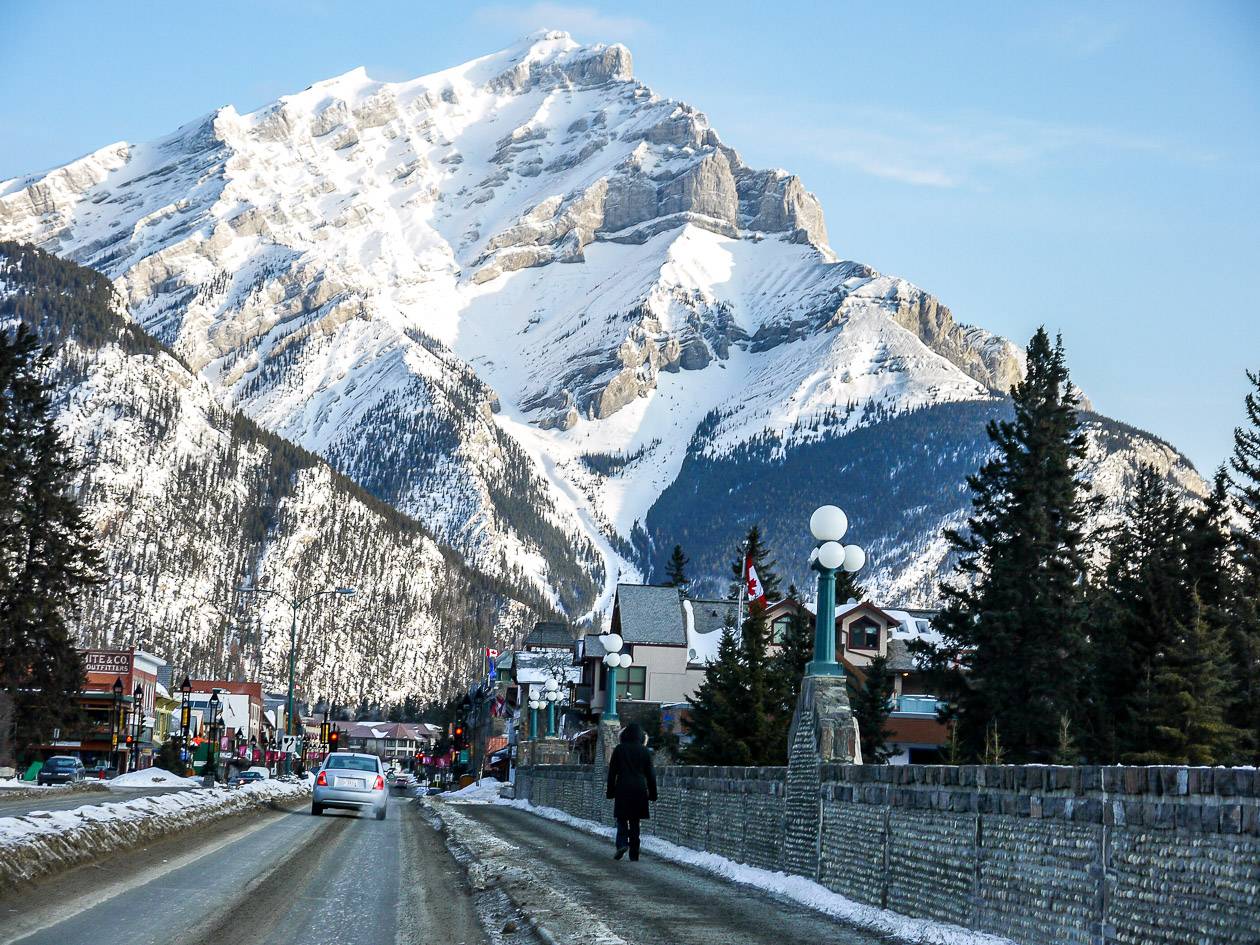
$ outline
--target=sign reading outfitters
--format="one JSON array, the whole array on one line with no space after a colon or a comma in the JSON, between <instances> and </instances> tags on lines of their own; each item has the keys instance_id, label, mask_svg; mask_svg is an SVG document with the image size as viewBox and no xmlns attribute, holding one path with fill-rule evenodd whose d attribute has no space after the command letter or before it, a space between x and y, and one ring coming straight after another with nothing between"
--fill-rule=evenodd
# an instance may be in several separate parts
<instances>
[{"instance_id":1,"label":"sign reading outfitters","mask_svg":"<svg viewBox=\"0 0 1260 945\"><path fill-rule=\"evenodd\" d=\"M132 656L131 652L88 650L83 655L85 670L89 673L111 674L125 676L131 672L132 666Z\"/></svg>"}]
</instances>

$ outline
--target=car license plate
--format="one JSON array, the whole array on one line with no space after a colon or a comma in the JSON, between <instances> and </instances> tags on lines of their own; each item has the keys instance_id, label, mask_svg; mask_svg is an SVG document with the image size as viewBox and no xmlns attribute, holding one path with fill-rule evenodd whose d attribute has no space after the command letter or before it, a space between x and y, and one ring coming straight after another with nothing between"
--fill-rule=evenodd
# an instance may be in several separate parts
<instances>
[{"instance_id":1,"label":"car license plate","mask_svg":"<svg viewBox=\"0 0 1260 945\"><path fill-rule=\"evenodd\" d=\"M356 789L362 790L366 783L361 779L334 777L334 787Z\"/></svg>"}]
</instances>

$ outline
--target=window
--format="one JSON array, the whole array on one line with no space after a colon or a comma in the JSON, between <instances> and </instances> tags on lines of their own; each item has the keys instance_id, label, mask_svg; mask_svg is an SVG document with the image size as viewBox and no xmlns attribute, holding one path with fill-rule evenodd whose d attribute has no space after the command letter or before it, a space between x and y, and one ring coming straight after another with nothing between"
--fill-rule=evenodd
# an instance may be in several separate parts
<instances>
[{"instance_id":1,"label":"window","mask_svg":"<svg viewBox=\"0 0 1260 945\"><path fill-rule=\"evenodd\" d=\"M791 625L792 617L784 616L773 621L771 629L771 645L783 645Z\"/></svg>"},{"instance_id":2,"label":"window","mask_svg":"<svg viewBox=\"0 0 1260 945\"><path fill-rule=\"evenodd\" d=\"M646 666L632 666L627 669L618 669L617 700L625 699L641 701L646 701Z\"/></svg>"},{"instance_id":3,"label":"window","mask_svg":"<svg viewBox=\"0 0 1260 945\"><path fill-rule=\"evenodd\" d=\"M857 619L849 627L849 648L855 650L865 650L878 651L880 640L880 625L872 618L863 616Z\"/></svg>"}]
</instances>

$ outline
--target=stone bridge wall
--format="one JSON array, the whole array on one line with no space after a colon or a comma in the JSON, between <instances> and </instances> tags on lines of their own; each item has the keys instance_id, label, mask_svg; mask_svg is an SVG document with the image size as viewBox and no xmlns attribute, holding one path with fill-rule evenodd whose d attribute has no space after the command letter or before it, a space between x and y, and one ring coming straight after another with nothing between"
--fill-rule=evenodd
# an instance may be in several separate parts
<instances>
[{"instance_id":1,"label":"stone bridge wall","mask_svg":"<svg viewBox=\"0 0 1260 945\"><path fill-rule=\"evenodd\" d=\"M1024 945L1260 945L1260 771L1169 767L916 766L819 765L816 827L802 831L798 811L788 825L788 768L659 767L659 798L643 833L764 868L805 875L848 898L916 917L935 919L1005 936ZM611 802L605 800L599 766L547 765L517 770L517 796L585 818L611 824Z\"/></svg>"}]
</instances>

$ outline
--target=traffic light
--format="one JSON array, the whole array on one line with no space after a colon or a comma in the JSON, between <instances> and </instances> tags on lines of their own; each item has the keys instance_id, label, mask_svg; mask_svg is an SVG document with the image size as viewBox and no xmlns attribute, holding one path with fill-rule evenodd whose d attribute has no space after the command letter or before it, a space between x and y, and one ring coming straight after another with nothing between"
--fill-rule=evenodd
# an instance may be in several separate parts
<instances>
[{"instance_id":1,"label":"traffic light","mask_svg":"<svg viewBox=\"0 0 1260 945\"><path fill-rule=\"evenodd\" d=\"M328 738L329 752L336 752L339 746L340 734L338 730L334 729L329 732Z\"/></svg>"},{"instance_id":2,"label":"traffic light","mask_svg":"<svg viewBox=\"0 0 1260 945\"><path fill-rule=\"evenodd\" d=\"M320 728L320 741L324 744L329 744L330 740L331 726L329 722L322 722Z\"/></svg>"}]
</instances>

